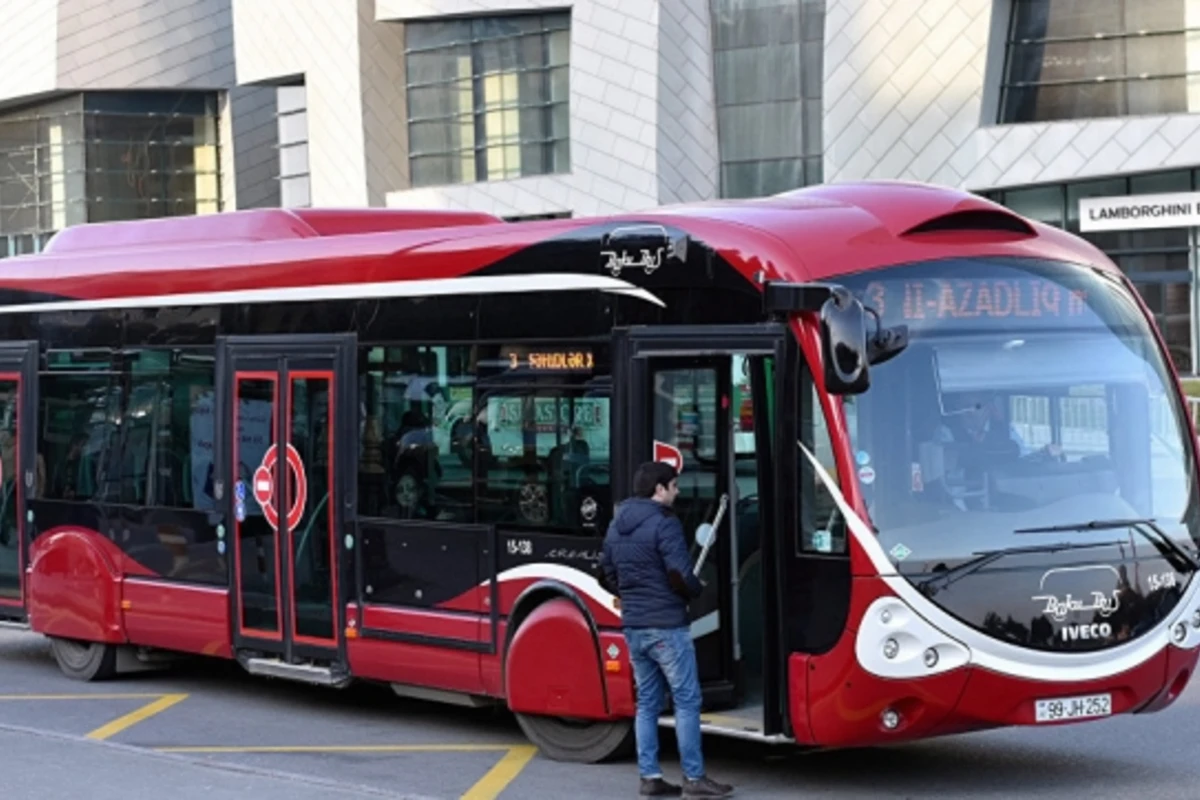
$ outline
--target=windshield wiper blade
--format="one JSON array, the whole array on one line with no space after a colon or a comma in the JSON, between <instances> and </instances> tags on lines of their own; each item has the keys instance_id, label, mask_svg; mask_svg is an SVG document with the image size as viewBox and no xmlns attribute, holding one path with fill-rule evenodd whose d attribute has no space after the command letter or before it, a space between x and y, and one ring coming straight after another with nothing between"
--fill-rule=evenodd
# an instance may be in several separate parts
<instances>
[{"instance_id":1,"label":"windshield wiper blade","mask_svg":"<svg viewBox=\"0 0 1200 800\"><path fill-rule=\"evenodd\" d=\"M1127 519L1093 520L1088 522L1022 529L1014 530L1015 534L1029 534L1059 532L1082 532L1090 530L1107 530L1125 528L1136 530L1153 543L1165 557L1177 566L1182 565L1183 571L1200 572L1200 561L1168 536L1152 518L1143 519Z\"/></svg>"},{"instance_id":2,"label":"windshield wiper blade","mask_svg":"<svg viewBox=\"0 0 1200 800\"><path fill-rule=\"evenodd\" d=\"M1015 534L1062 532L1076 532L1090 530L1103 530L1134 526L1142 524L1154 524L1153 519L1113 519L1109 520L1093 520L1081 523L1070 523L1050 526L1019 529L1014 530Z\"/></svg>"},{"instance_id":3,"label":"windshield wiper blade","mask_svg":"<svg viewBox=\"0 0 1200 800\"><path fill-rule=\"evenodd\" d=\"M934 576L918 584L917 588L931 597L938 591L975 572L988 564L1005 556L1032 553L1044 553L1118 545L1122 543L1118 540L1107 542L1094 542L1082 543L1062 542L1051 544L1003 548L996 550L976 552L975 557L952 568L939 572Z\"/></svg>"}]
</instances>

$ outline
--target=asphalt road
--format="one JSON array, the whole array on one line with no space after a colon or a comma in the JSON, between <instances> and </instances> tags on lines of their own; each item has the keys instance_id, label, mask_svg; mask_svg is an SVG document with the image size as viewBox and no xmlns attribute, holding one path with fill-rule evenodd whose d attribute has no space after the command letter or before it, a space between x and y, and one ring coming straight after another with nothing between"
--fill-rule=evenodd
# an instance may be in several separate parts
<instances>
[{"instance_id":1,"label":"asphalt road","mask_svg":"<svg viewBox=\"0 0 1200 800\"><path fill-rule=\"evenodd\" d=\"M39 635L0 631L0 751L3 755L3 797L35 800L79 796L94 800L216 799L294 800L384 797L549 800L636 797L636 766L630 762L597 766L567 765L546 760L529 747L509 714L463 709L398 698L383 688L359 687L340 692L245 676L235 665L204 661L100 684L83 684L63 678ZM1156 715L1117 718L1069 727L994 731L890 748L809 754L720 740L705 740L711 775L735 784L741 798L947 798L976 797L1067 798L1193 798L1200 794L1200 766L1192 756L1200 735L1200 688L1192 687L1174 707ZM677 777L678 765L668 747L663 767Z\"/></svg>"}]
</instances>

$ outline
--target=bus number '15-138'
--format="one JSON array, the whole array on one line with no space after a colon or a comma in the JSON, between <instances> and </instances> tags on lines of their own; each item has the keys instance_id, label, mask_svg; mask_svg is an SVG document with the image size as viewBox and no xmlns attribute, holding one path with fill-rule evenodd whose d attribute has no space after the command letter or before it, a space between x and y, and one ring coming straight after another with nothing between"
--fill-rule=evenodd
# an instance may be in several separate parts
<instances>
[{"instance_id":1,"label":"bus number '15-138'","mask_svg":"<svg viewBox=\"0 0 1200 800\"><path fill-rule=\"evenodd\" d=\"M521 555L528 556L532 555L532 544L530 540L524 539L519 540L507 540L507 551L509 555Z\"/></svg>"}]
</instances>

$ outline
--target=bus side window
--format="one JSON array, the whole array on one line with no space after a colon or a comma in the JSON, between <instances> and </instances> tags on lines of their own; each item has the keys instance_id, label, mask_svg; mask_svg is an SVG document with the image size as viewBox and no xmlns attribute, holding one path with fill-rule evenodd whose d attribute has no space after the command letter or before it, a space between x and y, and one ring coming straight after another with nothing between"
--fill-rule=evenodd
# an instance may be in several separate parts
<instances>
[{"instance_id":1,"label":"bus side window","mask_svg":"<svg viewBox=\"0 0 1200 800\"><path fill-rule=\"evenodd\" d=\"M800 514L799 549L801 554L844 555L847 549L845 521L832 494L808 459L801 452L799 469L800 487ZM813 454L834 482L838 482L838 474L828 424L815 386L807 370L802 370L800 393L800 435L802 443Z\"/></svg>"}]
</instances>

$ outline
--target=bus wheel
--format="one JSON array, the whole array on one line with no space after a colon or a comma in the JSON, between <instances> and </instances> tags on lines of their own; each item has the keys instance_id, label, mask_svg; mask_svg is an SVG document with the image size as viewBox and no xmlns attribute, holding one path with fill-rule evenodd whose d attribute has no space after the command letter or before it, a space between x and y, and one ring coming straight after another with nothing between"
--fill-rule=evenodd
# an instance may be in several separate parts
<instances>
[{"instance_id":1,"label":"bus wheel","mask_svg":"<svg viewBox=\"0 0 1200 800\"><path fill-rule=\"evenodd\" d=\"M597 763L627 755L634 750L633 720L621 720L613 722L603 722L591 720L576 720L554 717L516 713L517 720L523 732L534 745L549 758L556 761L580 763Z\"/></svg>"},{"instance_id":2,"label":"bus wheel","mask_svg":"<svg viewBox=\"0 0 1200 800\"><path fill-rule=\"evenodd\" d=\"M63 673L73 679L83 681L105 680L114 676L116 672L117 648L110 644L91 642L83 642L55 637L51 637L51 648L58 665Z\"/></svg>"}]
</instances>

